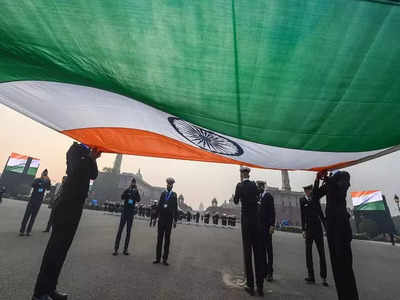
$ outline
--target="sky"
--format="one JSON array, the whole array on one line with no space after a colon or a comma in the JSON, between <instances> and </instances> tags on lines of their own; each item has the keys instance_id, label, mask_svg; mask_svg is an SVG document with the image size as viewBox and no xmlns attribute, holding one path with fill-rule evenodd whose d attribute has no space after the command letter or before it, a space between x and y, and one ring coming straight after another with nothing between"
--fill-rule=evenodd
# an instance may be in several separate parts
<instances>
[{"instance_id":1,"label":"sky","mask_svg":"<svg viewBox=\"0 0 400 300\"><path fill-rule=\"evenodd\" d=\"M156 186L165 186L165 178L174 177L176 181L173 189L179 194L183 194L186 202L197 210L201 202L206 207L211 204L211 200L215 197L220 205L232 195L239 178L239 167L235 165L228 165L212 163L197 162L124 155L122 163L122 171L135 173L140 169L145 181ZM1 142L0 153L0 169L2 171L9 155L13 152L39 158L41 162L38 174L46 167L49 171L49 175L53 183L59 182L66 170L65 154L73 140L30 119L0 104L0 118L1 122L0 137ZM382 190L386 196L392 215L397 215L399 212L393 200L394 194L400 195L400 177L398 173L400 158L400 151L345 169L351 173L351 186L350 191L371 190ZM258 180L265 180L269 186L281 187L281 172L275 170L251 169L251 179ZM303 186L314 182L315 172L295 171L289 172L292 190L301 191ZM116 154L103 154L98 160L99 171L105 167L112 167Z\"/></svg>"}]
</instances>

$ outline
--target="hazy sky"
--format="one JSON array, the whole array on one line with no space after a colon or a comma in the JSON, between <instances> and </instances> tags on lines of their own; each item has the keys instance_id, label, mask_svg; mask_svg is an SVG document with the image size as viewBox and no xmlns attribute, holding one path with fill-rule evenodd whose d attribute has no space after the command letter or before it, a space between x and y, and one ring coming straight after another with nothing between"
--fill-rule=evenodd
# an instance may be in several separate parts
<instances>
[{"instance_id":1,"label":"hazy sky","mask_svg":"<svg viewBox=\"0 0 400 300\"><path fill-rule=\"evenodd\" d=\"M207 207L210 203L212 198L216 197L219 203L227 200L234 191L235 186L239 179L238 166L209 163L195 162L124 155L121 171L136 173L139 167L145 180L153 185L165 186L165 178L172 176L176 181L174 188L175 192L184 194L186 202L196 210L201 202ZM0 153L0 169L2 171L10 153L14 152L39 158L41 159L40 173L46 167L49 171L49 177L55 182L59 181L66 171L65 154L72 141L72 139L50 129L0 104L0 118L1 122L0 137L1 142ZM399 213L393 201L394 193L400 194L398 167L400 159L400 152L391 154L347 169L351 174L351 191L379 189L386 194L393 216ZM280 171L253 169L250 178L266 180L270 186L281 187L281 175ZM313 182L315 173L309 172L296 171L290 173L291 188L300 192L302 186ZM103 154L98 163L100 171L103 167L112 167L115 155L109 154Z\"/></svg>"}]
</instances>

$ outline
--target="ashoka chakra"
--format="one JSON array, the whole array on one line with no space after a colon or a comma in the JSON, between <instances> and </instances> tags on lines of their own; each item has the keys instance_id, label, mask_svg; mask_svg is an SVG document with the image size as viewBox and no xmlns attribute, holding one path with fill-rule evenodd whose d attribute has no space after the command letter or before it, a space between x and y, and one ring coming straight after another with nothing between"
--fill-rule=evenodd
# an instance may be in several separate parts
<instances>
[{"instance_id":1,"label":"ashoka chakra","mask_svg":"<svg viewBox=\"0 0 400 300\"><path fill-rule=\"evenodd\" d=\"M235 142L229 139L211 131L203 129L190 123L178 118L172 117L167 118L171 124L178 133L193 144L198 147L205 150L218 154L233 156L239 156L243 154L243 149Z\"/></svg>"}]
</instances>

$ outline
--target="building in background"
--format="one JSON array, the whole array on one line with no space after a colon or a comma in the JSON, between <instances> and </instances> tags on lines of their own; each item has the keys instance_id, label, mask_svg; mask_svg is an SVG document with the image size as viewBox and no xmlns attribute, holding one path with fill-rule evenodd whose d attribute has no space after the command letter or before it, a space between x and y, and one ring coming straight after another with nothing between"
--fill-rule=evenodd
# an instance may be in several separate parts
<instances>
[{"instance_id":1,"label":"building in background","mask_svg":"<svg viewBox=\"0 0 400 300\"><path fill-rule=\"evenodd\" d=\"M203 212L204 210L204 205L202 201L199 206L199 212Z\"/></svg>"},{"instance_id":2,"label":"building in background","mask_svg":"<svg viewBox=\"0 0 400 300\"><path fill-rule=\"evenodd\" d=\"M104 168L99 174L97 178L93 183L87 202L90 203L95 199L100 206L107 201L116 202L120 202L123 191L130 185L132 178L136 178L136 182L141 198L141 205L151 206L153 200L159 200L161 194L165 189L165 187L160 187L154 186L144 180L143 176L140 170L140 168L136 174L133 173L121 172L122 158L122 154L117 154L112 168Z\"/></svg>"},{"instance_id":3,"label":"building in background","mask_svg":"<svg viewBox=\"0 0 400 300\"><path fill-rule=\"evenodd\" d=\"M290 185L290 180L288 171L284 170L282 173L282 188L272 187L267 185L266 189L274 197L274 201L276 214L276 219L277 223L281 223L286 220L290 225L295 226L300 226L301 222L299 200L304 194L303 192L292 191ZM240 202L237 206L233 201L234 195L233 195L219 207L215 198L212 201L211 206L206 209L206 212L210 213L211 215L216 213L220 214L234 215L240 218Z\"/></svg>"}]
</instances>

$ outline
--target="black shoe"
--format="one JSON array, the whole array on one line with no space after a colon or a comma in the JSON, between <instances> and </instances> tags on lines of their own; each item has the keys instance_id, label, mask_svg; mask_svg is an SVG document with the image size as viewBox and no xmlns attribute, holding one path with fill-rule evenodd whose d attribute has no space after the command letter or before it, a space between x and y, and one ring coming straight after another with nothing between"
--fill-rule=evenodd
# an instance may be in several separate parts
<instances>
[{"instance_id":1,"label":"black shoe","mask_svg":"<svg viewBox=\"0 0 400 300\"><path fill-rule=\"evenodd\" d=\"M112 254L113 256L117 256L118 255L118 251L116 249Z\"/></svg>"},{"instance_id":2,"label":"black shoe","mask_svg":"<svg viewBox=\"0 0 400 300\"><path fill-rule=\"evenodd\" d=\"M49 295L45 294L47 295L38 296L34 296L33 295L32 300L52 300Z\"/></svg>"},{"instance_id":3,"label":"black shoe","mask_svg":"<svg viewBox=\"0 0 400 300\"><path fill-rule=\"evenodd\" d=\"M153 261L153 264L159 264L160 262L160 260L157 260Z\"/></svg>"},{"instance_id":4,"label":"black shoe","mask_svg":"<svg viewBox=\"0 0 400 300\"><path fill-rule=\"evenodd\" d=\"M329 285L327 282L326 278L321 279L323 280L322 285L326 287L330 286Z\"/></svg>"},{"instance_id":5,"label":"black shoe","mask_svg":"<svg viewBox=\"0 0 400 300\"><path fill-rule=\"evenodd\" d=\"M32 233L28 232L27 231L26 236L31 236L31 234Z\"/></svg>"},{"instance_id":6,"label":"black shoe","mask_svg":"<svg viewBox=\"0 0 400 300\"><path fill-rule=\"evenodd\" d=\"M273 275L272 274L268 274L266 275L266 279L268 282L272 282L273 280Z\"/></svg>"},{"instance_id":7,"label":"black shoe","mask_svg":"<svg viewBox=\"0 0 400 300\"><path fill-rule=\"evenodd\" d=\"M126 250L124 250L123 253L125 255L130 255L130 253Z\"/></svg>"},{"instance_id":8,"label":"black shoe","mask_svg":"<svg viewBox=\"0 0 400 300\"><path fill-rule=\"evenodd\" d=\"M165 259L163 262L163 265L168 266L169 266L169 264Z\"/></svg>"},{"instance_id":9,"label":"black shoe","mask_svg":"<svg viewBox=\"0 0 400 300\"><path fill-rule=\"evenodd\" d=\"M45 230L44 230L41 232L47 233L50 231L47 229Z\"/></svg>"},{"instance_id":10,"label":"black shoe","mask_svg":"<svg viewBox=\"0 0 400 300\"><path fill-rule=\"evenodd\" d=\"M306 277L305 279L306 283L311 284L315 284L315 278L311 277Z\"/></svg>"},{"instance_id":11,"label":"black shoe","mask_svg":"<svg viewBox=\"0 0 400 300\"><path fill-rule=\"evenodd\" d=\"M264 292L262 288L257 288L257 294L262 297L264 297Z\"/></svg>"},{"instance_id":12,"label":"black shoe","mask_svg":"<svg viewBox=\"0 0 400 300\"><path fill-rule=\"evenodd\" d=\"M68 298L68 294L62 293L55 290L53 292L49 293L50 298L53 300L67 300Z\"/></svg>"},{"instance_id":13,"label":"black shoe","mask_svg":"<svg viewBox=\"0 0 400 300\"><path fill-rule=\"evenodd\" d=\"M21 233L20 231L19 236L24 236L25 235L22 231Z\"/></svg>"},{"instance_id":14,"label":"black shoe","mask_svg":"<svg viewBox=\"0 0 400 300\"><path fill-rule=\"evenodd\" d=\"M244 288L245 290L249 295L254 296L254 288L248 287L247 286Z\"/></svg>"}]
</instances>

